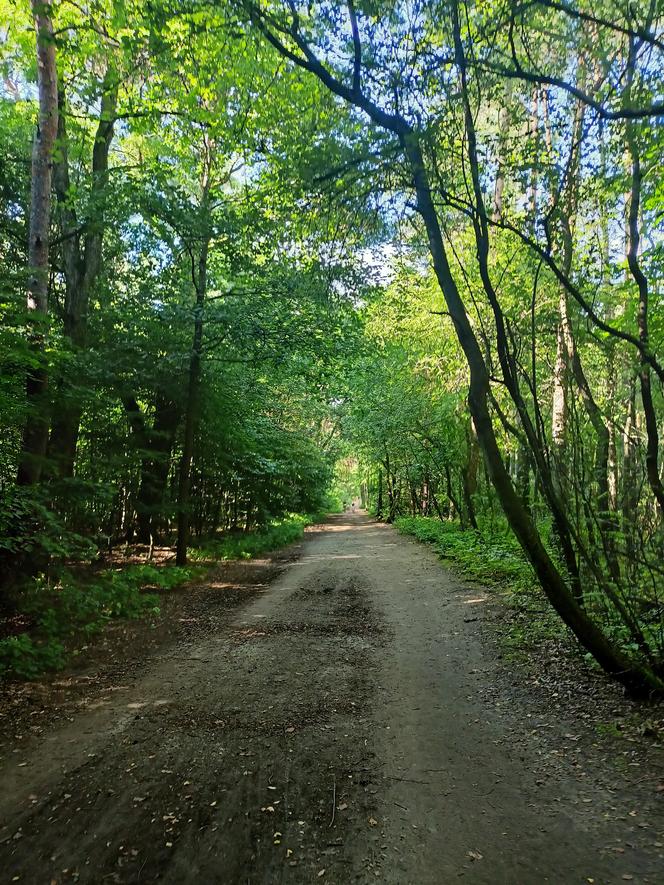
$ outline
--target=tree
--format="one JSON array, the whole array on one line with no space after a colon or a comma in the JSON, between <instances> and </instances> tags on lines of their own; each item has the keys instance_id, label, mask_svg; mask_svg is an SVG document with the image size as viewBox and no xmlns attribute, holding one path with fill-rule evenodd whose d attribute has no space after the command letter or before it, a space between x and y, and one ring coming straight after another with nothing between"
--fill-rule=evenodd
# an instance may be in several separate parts
<instances>
[{"instance_id":1,"label":"tree","mask_svg":"<svg viewBox=\"0 0 664 885\"><path fill-rule=\"evenodd\" d=\"M28 408L18 469L18 485L31 485L39 481L48 439L48 421L45 399L48 377L43 354L43 334L48 312L49 253L53 154L58 126L58 104L56 59L50 0L33 0L32 8L36 34L37 58L37 83L39 102L39 117L33 142L28 256L29 274L27 306L31 319L31 341L33 357L26 379L26 393Z\"/></svg>"}]
</instances>

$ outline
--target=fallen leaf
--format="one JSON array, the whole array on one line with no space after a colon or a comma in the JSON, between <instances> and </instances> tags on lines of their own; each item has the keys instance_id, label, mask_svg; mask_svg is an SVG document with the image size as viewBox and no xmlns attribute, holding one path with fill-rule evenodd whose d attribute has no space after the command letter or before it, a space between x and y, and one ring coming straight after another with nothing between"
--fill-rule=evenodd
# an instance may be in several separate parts
<instances>
[{"instance_id":1,"label":"fallen leaf","mask_svg":"<svg viewBox=\"0 0 664 885\"><path fill-rule=\"evenodd\" d=\"M372 817L371 816L368 820L368 824L372 827L377 826L378 822L377 820Z\"/></svg>"}]
</instances>

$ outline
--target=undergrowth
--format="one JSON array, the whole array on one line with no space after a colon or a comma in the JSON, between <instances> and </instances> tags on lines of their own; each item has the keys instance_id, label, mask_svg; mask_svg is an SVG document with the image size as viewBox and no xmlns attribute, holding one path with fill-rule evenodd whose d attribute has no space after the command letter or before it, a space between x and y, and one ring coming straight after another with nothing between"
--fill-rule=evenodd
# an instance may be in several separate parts
<instances>
[{"instance_id":1,"label":"undergrowth","mask_svg":"<svg viewBox=\"0 0 664 885\"><path fill-rule=\"evenodd\" d=\"M22 626L21 630L0 640L0 677L34 678L50 670L62 669L79 644L100 632L109 621L119 619L132 619L159 614L159 598L155 592L169 590L205 573L202 562L237 559L248 559L297 541L302 537L305 527L318 520L317 516L292 515L251 532L238 534L229 533L206 541L189 551L191 560L200 564L182 568L169 565L140 564L108 569L90 575L64 570L56 582L37 580L20 594L16 619Z\"/></svg>"},{"instance_id":2,"label":"undergrowth","mask_svg":"<svg viewBox=\"0 0 664 885\"><path fill-rule=\"evenodd\" d=\"M512 658L522 658L528 650L547 641L564 639L568 631L543 600L535 575L518 542L506 526L489 530L462 530L458 524L431 517L401 517L393 523L401 533L413 536L419 541L432 546L440 558L452 564L466 579L494 589L513 611L513 615L501 640L507 654Z\"/></svg>"},{"instance_id":3,"label":"undergrowth","mask_svg":"<svg viewBox=\"0 0 664 885\"><path fill-rule=\"evenodd\" d=\"M171 589L192 578L197 570L191 568L161 567L146 564L129 566L121 569L107 569L84 579L65 570L57 582L50 585L43 580L37 580L20 594L19 611L21 619L29 624L29 629L0 640L0 676L14 676L32 678L48 670L61 669L75 648L76 642L87 639L100 632L111 619L133 619L159 612L159 600L154 591Z\"/></svg>"},{"instance_id":4,"label":"undergrowth","mask_svg":"<svg viewBox=\"0 0 664 885\"><path fill-rule=\"evenodd\" d=\"M276 520L265 526L250 532L224 533L216 537L202 540L199 545L190 551L191 558L197 561L214 559L215 560L251 559L265 552L289 545L302 538L306 527L320 520L321 516L317 514L307 515L292 514L282 519Z\"/></svg>"},{"instance_id":5,"label":"undergrowth","mask_svg":"<svg viewBox=\"0 0 664 885\"><path fill-rule=\"evenodd\" d=\"M509 585L514 592L525 591L532 587L534 578L532 568L523 556L520 546L514 537L502 532L491 535L477 531L461 529L458 524L429 517L402 517L395 521L396 528L402 533L412 535L419 541L432 545L440 557L450 561L470 580L495 586Z\"/></svg>"}]
</instances>

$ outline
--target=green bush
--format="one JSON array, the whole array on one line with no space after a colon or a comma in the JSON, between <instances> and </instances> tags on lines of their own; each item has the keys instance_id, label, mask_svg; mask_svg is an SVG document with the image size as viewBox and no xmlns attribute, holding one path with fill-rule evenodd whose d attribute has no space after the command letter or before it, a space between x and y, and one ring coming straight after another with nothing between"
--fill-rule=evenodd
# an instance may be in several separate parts
<instances>
[{"instance_id":1,"label":"green bush","mask_svg":"<svg viewBox=\"0 0 664 885\"><path fill-rule=\"evenodd\" d=\"M31 630L0 640L0 675L33 678L48 670L60 669L64 666L77 638L87 638L101 631L107 622L114 619L133 619L159 612L159 600L154 591L171 589L203 573L205 569L197 567L156 566L148 563L116 569L106 569L87 579L77 577L66 570L53 587L44 580L37 581L20 595L19 612L29 619L32 625ZM249 559L271 550L286 546L302 538L305 527L317 521L320 517L293 514L250 533L228 534L208 540L191 552L192 559L203 560Z\"/></svg>"},{"instance_id":2,"label":"green bush","mask_svg":"<svg viewBox=\"0 0 664 885\"><path fill-rule=\"evenodd\" d=\"M28 679L33 678L48 670L61 669L64 665L66 658L64 644L56 639L47 639L40 642L35 641L26 633L22 633L0 640L0 675L9 674Z\"/></svg>"},{"instance_id":3,"label":"green bush","mask_svg":"<svg viewBox=\"0 0 664 885\"><path fill-rule=\"evenodd\" d=\"M61 561L67 559L91 559L96 555L97 547L92 540L68 528L64 519L54 511L49 501L54 489L44 486L10 488L5 491L0 502L0 555L7 553L31 558L37 561Z\"/></svg>"},{"instance_id":4,"label":"green bush","mask_svg":"<svg viewBox=\"0 0 664 885\"><path fill-rule=\"evenodd\" d=\"M0 640L0 674L31 678L47 670L60 669L65 665L67 658L66 649L72 647L77 637L87 638L99 632L108 621L115 619L132 619L159 612L159 599L153 590L168 590L190 579L201 570L190 568L165 567L159 568L148 564L131 566L121 569L107 569L95 575L93 580L82 580L65 571L55 586L49 586L43 581L36 581L32 587L22 593L19 602L20 612L32 622L31 633L25 632Z\"/></svg>"},{"instance_id":5,"label":"green bush","mask_svg":"<svg viewBox=\"0 0 664 885\"><path fill-rule=\"evenodd\" d=\"M320 515L306 515L292 514L280 520L276 520L265 526L250 532L241 534L225 533L217 538L207 539L191 551L191 558L197 560L221 560L250 559L269 551L284 547L302 538L306 527L320 520Z\"/></svg>"}]
</instances>

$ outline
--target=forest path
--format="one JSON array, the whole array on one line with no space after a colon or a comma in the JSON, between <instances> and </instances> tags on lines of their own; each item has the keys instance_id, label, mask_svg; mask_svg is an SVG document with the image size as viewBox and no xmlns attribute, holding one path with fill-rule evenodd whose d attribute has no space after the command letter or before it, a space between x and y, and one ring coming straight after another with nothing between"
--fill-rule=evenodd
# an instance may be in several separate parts
<instances>
[{"instance_id":1,"label":"forest path","mask_svg":"<svg viewBox=\"0 0 664 885\"><path fill-rule=\"evenodd\" d=\"M661 824L619 795L621 775L604 759L598 782L591 750L579 750L580 725L537 714L506 685L493 651L476 633L486 596L443 569L432 552L361 515L345 514L311 536L300 558L210 637L183 643L154 658L140 680L97 709L89 708L6 761L0 771L0 881L35 883L166 882L170 883L381 882L421 885L457 882L521 885L662 881Z\"/></svg>"}]
</instances>

